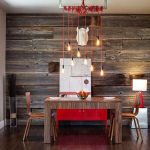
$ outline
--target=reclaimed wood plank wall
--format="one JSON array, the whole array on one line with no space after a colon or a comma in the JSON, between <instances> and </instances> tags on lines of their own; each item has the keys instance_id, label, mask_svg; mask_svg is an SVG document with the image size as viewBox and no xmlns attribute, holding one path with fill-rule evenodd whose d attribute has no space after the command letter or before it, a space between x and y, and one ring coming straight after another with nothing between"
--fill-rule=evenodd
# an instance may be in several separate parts
<instances>
[{"instance_id":1,"label":"reclaimed wood plank wall","mask_svg":"<svg viewBox=\"0 0 150 150\"><path fill-rule=\"evenodd\" d=\"M44 98L50 95L53 96L57 96L59 91L59 58L62 57L62 15L57 14L49 15L30 15L8 14L7 17L7 35L6 68L7 75L16 73L18 118L20 123L25 121L26 113L25 97L24 95L25 91L31 91L33 100L32 107L37 111L42 111ZM103 61L105 75L102 77L99 76L100 62L100 49L94 46L93 42L95 39L90 29L88 46L86 48L82 48L82 51L86 50L88 57L92 57L92 50L94 55L92 61L95 67L95 71L92 74L92 94L95 96L116 96L120 97L123 103L123 106L128 106L133 103L135 92L132 91L131 82L133 78L139 78L148 79L148 91L144 92L145 104L146 107L150 108L150 55L150 15L103 15L102 18L103 50ZM71 29L72 33L70 37L74 51L77 47L75 38L77 23L77 19L74 15L73 20L73 26ZM87 18L87 26L90 26L94 19L96 27L92 28L96 31L97 22L98 18L89 16ZM65 16L65 41L67 41L67 16ZM80 18L80 26L84 26L84 18ZM65 51L65 57L70 57L69 53ZM149 117L150 119L150 112Z\"/></svg>"}]
</instances>

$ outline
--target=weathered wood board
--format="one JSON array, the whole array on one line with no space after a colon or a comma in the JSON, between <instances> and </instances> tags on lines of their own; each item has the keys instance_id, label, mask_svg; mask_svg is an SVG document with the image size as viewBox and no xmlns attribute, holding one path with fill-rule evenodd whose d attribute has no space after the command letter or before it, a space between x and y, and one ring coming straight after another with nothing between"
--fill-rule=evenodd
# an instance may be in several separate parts
<instances>
[{"instance_id":1,"label":"weathered wood board","mask_svg":"<svg viewBox=\"0 0 150 150\"><path fill-rule=\"evenodd\" d=\"M116 96L122 99L123 107L131 106L134 102L134 98L135 92L132 91L132 78L139 78L148 79L148 92L143 92L145 100L145 106L149 108L150 106L150 88L149 90L150 82L150 15L102 15L102 38L103 36L102 60L101 57L100 47L95 46L96 35L100 29L98 22L98 18L95 16L87 16L87 25L90 28L88 45L85 47L80 47L82 58L86 55L91 58L95 69L92 75L92 94L95 96ZM26 15L22 14L7 14L7 37L6 45L7 49L6 54L6 69L7 75L12 74L16 74L16 75L18 118L19 123L26 122L26 106L24 93L27 91L31 91L33 101L32 105L33 111L43 111L43 101L48 96L57 96L59 92L59 60L62 56L62 47L63 43L62 36L62 14L45 14L41 15L37 14L30 14ZM69 38L74 52L72 54L75 58L77 47L76 36L77 18L73 15L73 24L69 32ZM65 46L68 41L67 16L65 16L65 25L64 29L65 35ZM104 76L100 77L99 73L101 60L103 61L104 72ZM80 27L84 26L84 17L80 17ZM65 47L65 57L71 57L71 54L67 52ZM92 24L92 19L94 19L95 24ZM7 98L7 105L8 103L8 96ZM149 119L150 117L150 111L149 113ZM7 92L8 94L8 87Z\"/></svg>"}]
</instances>

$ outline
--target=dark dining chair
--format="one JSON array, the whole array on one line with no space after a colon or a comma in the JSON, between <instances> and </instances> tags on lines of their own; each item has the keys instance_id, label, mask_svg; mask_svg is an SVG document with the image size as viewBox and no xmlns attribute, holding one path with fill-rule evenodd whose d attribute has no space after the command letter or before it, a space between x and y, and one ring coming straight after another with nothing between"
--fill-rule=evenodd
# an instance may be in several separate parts
<instances>
[{"instance_id":1,"label":"dark dining chair","mask_svg":"<svg viewBox=\"0 0 150 150\"><path fill-rule=\"evenodd\" d=\"M31 121L37 119L44 119L44 113L42 112L43 113L39 113L35 112L37 113L31 111L31 106L30 108L31 104L31 96L30 92L26 92L25 95L26 98L27 112L28 117L27 122L24 133L23 137L23 141L28 137L29 129L30 129ZM54 141L56 140L57 134L56 128L55 115L56 114L52 113L51 118L51 131L53 138L54 136Z\"/></svg>"},{"instance_id":2,"label":"dark dining chair","mask_svg":"<svg viewBox=\"0 0 150 150\"><path fill-rule=\"evenodd\" d=\"M143 140L143 139L140 126L139 121L137 117L137 116L139 112L139 108L141 100L140 96L140 92L139 91L136 95L135 103L133 107L135 108L134 112L126 112L122 113L122 119L133 119L134 122L137 135L137 138L139 138L139 134L140 135L142 142ZM114 134L115 127L114 129L115 125L115 121L114 117L115 118L114 114L112 114L111 124L110 126L109 135L111 142Z\"/></svg>"}]
</instances>

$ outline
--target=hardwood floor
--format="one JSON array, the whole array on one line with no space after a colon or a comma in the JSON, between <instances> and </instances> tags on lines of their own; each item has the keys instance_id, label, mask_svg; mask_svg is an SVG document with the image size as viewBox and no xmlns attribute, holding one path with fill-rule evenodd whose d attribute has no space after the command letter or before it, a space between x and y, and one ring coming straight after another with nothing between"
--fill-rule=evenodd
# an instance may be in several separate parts
<instances>
[{"instance_id":1,"label":"hardwood floor","mask_svg":"<svg viewBox=\"0 0 150 150\"><path fill-rule=\"evenodd\" d=\"M121 144L114 144L109 142L107 138L106 132L104 127L94 126L63 126L59 128L58 134L58 138L56 142L52 144L44 144L43 141L43 127L41 126L32 126L29 135L28 141L27 141L23 143L22 140L24 130L25 126L21 126L16 129L11 129L8 127L5 128L0 130L0 150L149 150L150 148L150 129L142 129L143 138L144 140L142 144L140 139L136 141L136 133L135 129L131 129L128 127L123 127L123 143Z\"/></svg>"}]
</instances>

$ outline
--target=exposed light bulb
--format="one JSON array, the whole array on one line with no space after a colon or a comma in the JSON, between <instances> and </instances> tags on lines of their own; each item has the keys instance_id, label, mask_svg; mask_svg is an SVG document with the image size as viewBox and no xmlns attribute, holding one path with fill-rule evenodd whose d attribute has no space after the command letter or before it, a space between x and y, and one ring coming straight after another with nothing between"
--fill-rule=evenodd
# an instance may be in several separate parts
<instances>
[{"instance_id":1,"label":"exposed light bulb","mask_svg":"<svg viewBox=\"0 0 150 150\"><path fill-rule=\"evenodd\" d=\"M74 61L72 59L71 64L73 67L74 65Z\"/></svg>"},{"instance_id":2,"label":"exposed light bulb","mask_svg":"<svg viewBox=\"0 0 150 150\"><path fill-rule=\"evenodd\" d=\"M87 56L84 60L84 64L87 65Z\"/></svg>"},{"instance_id":3,"label":"exposed light bulb","mask_svg":"<svg viewBox=\"0 0 150 150\"><path fill-rule=\"evenodd\" d=\"M81 56L81 54L79 49L78 47L77 53L77 57L80 58Z\"/></svg>"},{"instance_id":4,"label":"exposed light bulb","mask_svg":"<svg viewBox=\"0 0 150 150\"><path fill-rule=\"evenodd\" d=\"M100 76L104 76L104 72L102 68L101 68L100 72Z\"/></svg>"},{"instance_id":5,"label":"exposed light bulb","mask_svg":"<svg viewBox=\"0 0 150 150\"><path fill-rule=\"evenodd\" d=\"M71 66L74 66L74 61L72 56Z\"/></svg>"},{"instance_id":6,"label":"exposed light bulb","mask_svg":"<svg viewBox=\"0 0 150 150\"><path fill-rule=\"evenodd\" d=\"M96 42L96 46L100 46L102 44L100 38L99 40L99 36L97 36Z\"/></svg>"},{"instance_id":7,"label":"exposed light bulb","mask_svg":"<svg viewBox=\"0 0 150 150\"><path fill-rule=\"evenodd\" d=\"M71 47L70 42L68 42L67 49L69 51L71 51Z\"/></svg>"},{"instance_id":8,"label":"exposed light bulb","mask_svg":"<svg viewBox=\"0 0 150 150\"><path fill-rule=\"evenodd\" d=\"M62 0L59 0L59 8L63 8L62 4Z\"/></svg>"},{"instance_id":9,"label":"exposed light bulb","mask_svg":"<svg viewBox=\"0 0 150 150\"><path fill-rule=\"evenodd\" d=\"M100 42L98 38L96 41L96 46L99 46L100 44Z\"/></svg>"},{"instance_id":10,"label":"exposed light bulb","mask_svg":"<svg viewBox=\"0 0 150 150\"><path fill-rule=\"evenodd\" d=\"M64 64L62 67L61 73L64 73Z\"/></svg>"},{"instance_id":11,"label":"exposed light bulb","mask_svg":"<svg viewBox=\"0 0 150 150\"><path fill-rule=\"evenodd\" d=\"M80 59L81 55L79 51L77 53L77 57L79 57Z\"/></svg>"},{"instance_id":12,"label":"exposed light bulb","mask_svg":"<svg viewBox=\"0 0 150 150\"><path fill-rule=\"evenodd\" d=\"M94 67L95 66L91 65L90 70L93 71L94 71Z\"/></svg>"}]
</instances>

